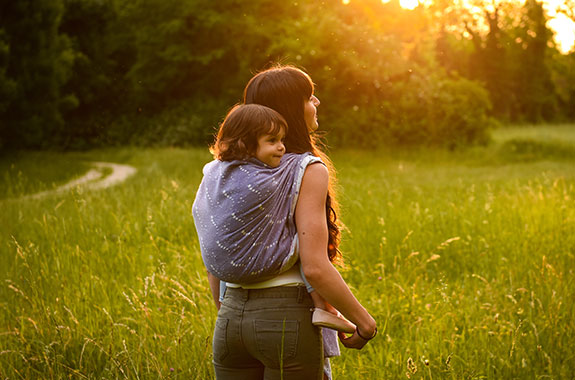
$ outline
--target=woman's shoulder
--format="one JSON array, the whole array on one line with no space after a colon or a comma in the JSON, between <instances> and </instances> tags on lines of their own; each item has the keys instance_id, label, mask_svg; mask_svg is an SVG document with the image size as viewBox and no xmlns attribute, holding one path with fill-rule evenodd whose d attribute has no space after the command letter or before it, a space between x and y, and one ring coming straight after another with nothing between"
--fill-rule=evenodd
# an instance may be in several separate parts
<instances>
[{"instance_id":1,"label":"woman's shoulder","mask_svg":"<svg viewBox=\"0 0 575 380\"><path fill-rule=\"evenodd\" d=\"M304 204L303 209L313 208L316 204L320 203L325 203L325 198L327 193L329 181L329 173L327 167L324 165L314 164L308 166L303 174L301 181L301 185L299 193L301 199L298 201L298 205Z\"/></svg>"},{"instance_id":2,"label":"woman's shoulder","mask_svg":"<svg viewBox=\"0 0 575 380\"><path fill-rule=\"evenodd\" d=\"M304 180L309 180L310 178L314 180L314 182L320 183L327 182L329 177L329 173L328 168L324 165L312 165L311 163L307 167L304 174ZM322 163L322 161L318 159L317 163ZM314 163L316 162L311 162Z\"/></svg>"}]
</instances>

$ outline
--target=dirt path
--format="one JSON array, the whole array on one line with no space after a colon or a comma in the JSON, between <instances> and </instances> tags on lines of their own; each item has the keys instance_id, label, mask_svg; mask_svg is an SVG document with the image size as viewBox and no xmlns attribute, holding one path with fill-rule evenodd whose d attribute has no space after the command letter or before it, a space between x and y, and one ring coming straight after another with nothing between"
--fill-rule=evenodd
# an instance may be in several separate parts
<instances>
[{"instance_id":1,"label":"dirt path","mask_svg":"<svg viewBox=\"0 0 575 380\"><path fill-rule=\"evenodd\" d=\"M55 194L64 192L79 187L90 190L95 190L107 188L118 184L124 181L128 178L136 173L137 169L131 166L104 162L93 162L92 164L95 168L89 170L86 174L81 177L71 181L55 189L41 192L21 197L24 198L40 198ZM112 170L111 174L104 176L104 169L110 169Z\"/></svg>"}]
</instances>

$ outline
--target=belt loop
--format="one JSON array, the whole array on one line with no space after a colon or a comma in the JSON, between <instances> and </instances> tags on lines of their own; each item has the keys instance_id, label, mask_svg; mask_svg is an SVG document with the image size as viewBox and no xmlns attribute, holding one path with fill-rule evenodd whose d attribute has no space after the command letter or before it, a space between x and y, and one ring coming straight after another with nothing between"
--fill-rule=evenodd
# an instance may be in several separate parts
<instances>
[{"instance_id":1,"label":"belt loop","mask_svg":"<svg viewBox=\"0 0 575 380\"><path fill-rule=\"evenodd\" d=\"M297 299L297 303L302 303L303 298L304 294L303 293L304 287L300 286L298 286L298 292Z\"/></svg>"}]
</instances>

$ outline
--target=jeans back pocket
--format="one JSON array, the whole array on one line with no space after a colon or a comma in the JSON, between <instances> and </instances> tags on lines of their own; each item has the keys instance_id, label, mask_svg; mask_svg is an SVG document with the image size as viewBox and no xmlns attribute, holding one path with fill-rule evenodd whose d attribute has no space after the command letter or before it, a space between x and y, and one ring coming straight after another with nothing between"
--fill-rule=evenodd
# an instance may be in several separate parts
<instances>
[{"instance_id":1,"label":"jeans back pocket","mask_svg":"<svg viewBox=\"0 0 575 380\"><path fill-rule=\"evenodd\" d=\"M213 353L215 362L222 362L227 356L229 352L227 341L227 329L229 320L224 318L219 318L219 316L216 320L213 339Z\"/></svg>"},{"instance_id":2,"label":"jeans back pocket","mask_svg":"<svg viewBox=\"0 0 575 380\"><path fill-rule=\"evenodd\" d=\"M268 367L277 368L287 361L294 358L296 355L297 351L299 324L298 320L256 320L254 322L254 328L257 348L258 352L261 356L260 360Z\"/></svg>"}]
</instances>

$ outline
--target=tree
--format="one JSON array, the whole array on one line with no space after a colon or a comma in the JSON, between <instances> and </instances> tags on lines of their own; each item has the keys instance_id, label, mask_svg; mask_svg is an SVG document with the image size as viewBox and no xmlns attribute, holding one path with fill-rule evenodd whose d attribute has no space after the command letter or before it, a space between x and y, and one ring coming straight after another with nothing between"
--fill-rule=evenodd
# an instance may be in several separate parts
<instances>
[{"instance_id":1,"label":"tree","mask_svg":"<svg viewBox=\"0 0 575 380\"><path fill-rule=\"evenodd\" d=\"M535 0L527 0L524 7L522 34L523 48L519 76L518 95L520 99L522 113L528 121L536 123L546 120L552 120L557 113L556 96L548 64L550 53L549 47L552 43L552 33L546 26L547 18L544 11L542 3Z\"/></svg>"},{"instance_id":2,"label":"tree","mask_svg":"<svg viewBox=\"0 0 575 380\"><path fill-rule=\"evenodd\" d=\"M17 86L16 81L8 77L6 72L8 68L10 52L10 47L8 43L6 32L2 29L0 29L0 115L2 115L6 110L8 106L14 99ZM0 148L2 147L2 143L0 140ZM5 123L3 127L6 127Z\"/></svg>"},{"instance_id":3,"label":"tree","mask_svg":"<svg viewBox=\"0 0 575 380\"><path fill-rule=\"evenodd\" d=\"M77 147L97 139L108 129L117 116L129 110L131 88L126 78L126 73L135 61L135 53L131 43L129 28L120 27L119 13L120 3L116 0L101 1L97 0L66 0L63 14L58 31L68 37L75 56L70 76L62 88L65 93L73 94L78 100L78 106L64 113L66 123L63 133L66 137L67 143Z\"/></svg>"},{"instance_id":4,"label":"tree","mask_svg":"<svg viewBox=\"0 0 575 380\"><path fill-rule=\"evenodd\" d=\"M3 122L0 138L4 144L13 147L42 147L52 144L64 125L62 111L76 106L78 100L72 95L62 93L61 87L70 75L70 68L74 60L74 55L67 37L59 34L58 27L63 11L63 4L61 0L15 0L8 2L4 2L0 14L0 23L4 31L1 43L4 57L3 80L3 92L7 89L11 96L8 102L0 110L0 118Z\"/></svg>"},{"instance_id":5,"label":"tree","mask_svg":"<svg viewBox=\"0 0 575 380\"><path fill-rule=\"evenodd\" d=\"M469 61L470 63L470 77L483 81L490 94L494 114L500 118L509 119L513 117L511 111L513 106L514 96L513 85L511 81L511 73L510 48L513 44L505 30L503 29L501 20L503 11L502 12L503 5L500 3L494 5L492 11L486 9L484 12L485 21L488 28L488 34L483 38L478 31L472 27L470 23L466 23L466 28L473 42L474 50Z\"/></svg>"}]
</instances>

